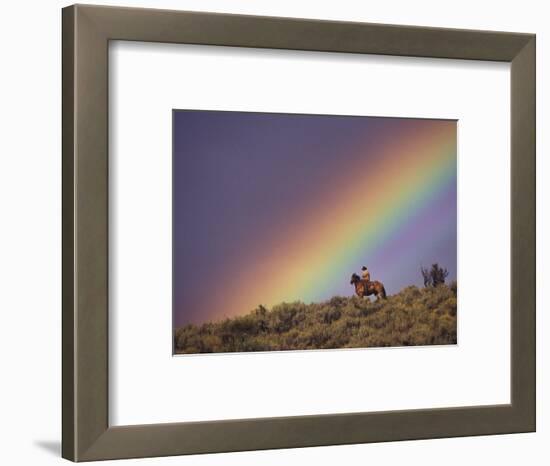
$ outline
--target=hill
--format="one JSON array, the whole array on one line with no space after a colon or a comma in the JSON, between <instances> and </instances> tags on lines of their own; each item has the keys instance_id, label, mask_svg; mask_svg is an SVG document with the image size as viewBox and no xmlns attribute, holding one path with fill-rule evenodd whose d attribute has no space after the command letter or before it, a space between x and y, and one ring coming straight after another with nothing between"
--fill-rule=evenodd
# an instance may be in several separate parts
<instances>
[{"instance_id":1,"label":"hill","mask_svg":"<svg viewBox=\"0 0 550 466\"><path fill-rule=\"evenodd\" d=\"M174 333L174 349L176 354L320 349L404 346L457 344L457 306L456 283L434 287L420 288L410 286L384 300L370 302L365 298L337 296L323 303L304 304L300 302L278 304L269 310L262 306L245 315L217 322L198 325L189 325L176 329Z\"/></svg>"}]
</instances>

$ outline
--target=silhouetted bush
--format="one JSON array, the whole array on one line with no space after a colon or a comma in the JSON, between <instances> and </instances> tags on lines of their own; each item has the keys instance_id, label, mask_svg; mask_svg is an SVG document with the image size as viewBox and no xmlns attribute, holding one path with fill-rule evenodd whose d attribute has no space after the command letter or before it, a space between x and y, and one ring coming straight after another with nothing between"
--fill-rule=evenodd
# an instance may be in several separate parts
<instances>
[{"instance_id":1,"label":"silhouetted bush","mask_svg":"<svg viewBox=\"0 0 550 466\"><path fill-rule=\"evenodd\" d=\"M436 263L432 265L430 269L421 267L421 271L425 287L435 287L444 284L445 280L448 275L447 269L443 269Z\"/></svg>"}]
</instances>

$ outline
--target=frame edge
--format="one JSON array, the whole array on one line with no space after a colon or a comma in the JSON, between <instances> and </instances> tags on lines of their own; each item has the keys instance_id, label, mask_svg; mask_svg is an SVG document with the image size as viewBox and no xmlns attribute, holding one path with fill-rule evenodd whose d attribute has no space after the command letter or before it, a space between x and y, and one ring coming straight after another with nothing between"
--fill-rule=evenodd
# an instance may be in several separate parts
<instances>
[{"instance_id":1,"label":"frame edge","mask_svg":"<svg viewBox=\"0 0 550 466\"><path fill-rule=\"evenodd\" d=\"M74 159L74 120L75 116L74 99L74 81L75 49L74 45L75 25L75 7L71 6L62 9L62 457L74 461L76 457L76 441L75 430L76 426L75 411L74 369L75 363L74 326L75 322L74 305Z\"/></svg>"},{"instance_id":2,"label":"frame edge","mask_svg":"<svg viewBox=\"0 0 550 466\"><path fill-rule=\"evenodd\" d=\"M529 37L521 51L512 59L511 70L511 202L511 306L512 310L511 321L512 370L511 377L511 393L512 405L518 411L517 422L527 431L532 432L536 430L536 170L536 36Z\"/></svg>"}]
</instances>

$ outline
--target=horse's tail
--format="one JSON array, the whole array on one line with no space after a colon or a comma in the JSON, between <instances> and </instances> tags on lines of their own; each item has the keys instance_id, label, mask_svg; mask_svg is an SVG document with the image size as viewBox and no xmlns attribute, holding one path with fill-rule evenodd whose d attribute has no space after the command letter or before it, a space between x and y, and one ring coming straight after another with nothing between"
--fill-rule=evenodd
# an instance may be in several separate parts
<instances>
[{"instance_id":1,"label":"horse's tail","mask_svg":"<svg viewBox=\"0 0 550 466\"><path fill-rule=\"evenodd\" d=\"M384 285L381 285L381 297L384 299L388 298L387 297L386 291Z\"/></svg>"}]
</instances>

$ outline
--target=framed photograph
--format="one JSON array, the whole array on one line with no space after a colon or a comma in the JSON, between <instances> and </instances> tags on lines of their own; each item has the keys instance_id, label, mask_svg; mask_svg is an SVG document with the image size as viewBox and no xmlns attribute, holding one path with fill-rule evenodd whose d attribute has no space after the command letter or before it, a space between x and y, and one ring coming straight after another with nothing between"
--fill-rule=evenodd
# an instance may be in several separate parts
<instances>
[{"instance_id":1,"label":"framed photograph","mask_svg":"<svg viewBox=\"0 0 550 466\"><path fill-rule=\"evenodd\" d=\"M174 353L179 354L354 348L457 344L457 137L457 122L452 120L174 110L173 123L173 291Z\"/></svg>"},{"instance_id":2,"label":"framed photograph","mask_svg":"<svg viewBox=\"0 0 550 466\"><path fill-rule=\"evenodd\" d=\"M63 457L80 461L526 432L535 431L535 35L526 34L80 5L63 9Z\"/></svg>"}]
</instances>

